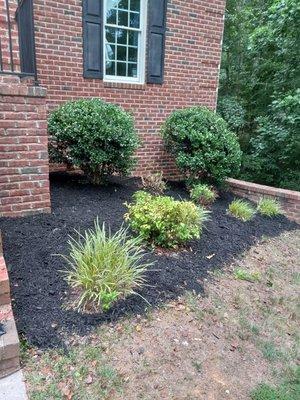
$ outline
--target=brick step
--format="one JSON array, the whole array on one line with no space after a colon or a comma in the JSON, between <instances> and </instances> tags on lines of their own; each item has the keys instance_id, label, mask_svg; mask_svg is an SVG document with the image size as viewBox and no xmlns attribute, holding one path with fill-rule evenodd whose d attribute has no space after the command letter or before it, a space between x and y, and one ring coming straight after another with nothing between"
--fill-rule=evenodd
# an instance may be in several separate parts
<instances>
[{"instance_id":1,"label":"brick step","mask_svg":"<svg viewBox=\"0 0 300 400\"><path fill-rule=\"evenodd\" d=\"M12 305L2 305L0 308L0 322L4 328L6 333L0 336L0 378L1 378L19 370L20 366L19 358L20 354L19 345L19 341L16 327L11 306Z\"/></svg>"}]
</instances>

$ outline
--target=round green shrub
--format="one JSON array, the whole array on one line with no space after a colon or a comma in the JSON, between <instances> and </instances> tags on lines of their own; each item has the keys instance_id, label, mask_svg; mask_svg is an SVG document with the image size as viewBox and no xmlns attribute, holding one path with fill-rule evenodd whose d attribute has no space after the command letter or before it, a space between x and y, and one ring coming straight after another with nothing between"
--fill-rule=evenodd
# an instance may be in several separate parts
<instances>
[{"instance_id":1,"label":"round green shrub","mask_svg":"<svg viewBox=\"0 0 300 400\"><path fill-rule=\"evenodd\" d=\"M207 220L209 212L189 201L181 201L175 200L171 197L167 196L155 196L143 191L139 191L134 194L133 199L133 203L127 204L128 212L125 217L133 231L137 232L140 237L153 244L164 247L175 247L186 242L191 239L200 238L204 222Z\"/></svg>"},{"instance_id":2,"label":"round green shrub","mask_svg":"<svg viewBox=\"0 0 300 400\"><path fill-rule=\"evenodd\" d=\"M51 113L48 122L49 132L53 137L55 145L56 160L79 167L83 170L92 183L99 184L103 180L106 175L110 175L114 173L127 174L131 171L135 164L134 154L138 146L138 138L135 130L133 117L119 106L108 103L96 98L91 99L83 99L67 102Z\"/></svg>"},{"instance_id":3,"label":"round green shrub","mask_svg":"<svg viewBox=\"0 0 300 400\"><path fill-rule=\"evenodd\" d=\"M162 129L162 133L165 144L168 150L174 155L178 168L185 174L187 178L193 179L198 177L210 180L220 184L228 177L235 174L239 171L241 160L241 152L237 136L229 130L226 122L218 115L204 107L193 107L174 111L167 119Z\"/></svg>"}]
</instances>

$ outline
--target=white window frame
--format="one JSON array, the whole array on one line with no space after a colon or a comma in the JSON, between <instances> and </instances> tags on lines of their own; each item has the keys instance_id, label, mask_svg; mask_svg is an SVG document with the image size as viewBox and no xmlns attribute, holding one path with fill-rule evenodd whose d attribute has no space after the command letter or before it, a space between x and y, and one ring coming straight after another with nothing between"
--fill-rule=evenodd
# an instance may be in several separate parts
<instances>
[{"instance_id":1,"label":"white window frame","mask_svg":"<svg viewBox=\"0 0 300 400\"><path fill-rule=\"evenodd\" d=\"M141 0L140 23L140 28L132 28L124 26L106 23L107 0L104 0L103 3L103 44L103 78L105 82L115 82L124 83L145 84L145 74L146 52L146 43L147 21L147 4L148 0ZM105 28L107 27L118 28L139 32L138 52L137 67L137 77L131 77L107 75L106 72L106 35Z\"/></svg>"}]
</instances>

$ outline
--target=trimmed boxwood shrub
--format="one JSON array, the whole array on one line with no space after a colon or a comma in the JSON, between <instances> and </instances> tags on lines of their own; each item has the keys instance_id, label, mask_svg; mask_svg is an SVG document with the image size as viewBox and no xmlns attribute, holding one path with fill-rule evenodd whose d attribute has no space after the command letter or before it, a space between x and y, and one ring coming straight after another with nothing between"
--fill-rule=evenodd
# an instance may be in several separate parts
<instances>
[{"instance_id":1,"label":"trimmed boxwood shrub","mask_svg":"<svg viewBox=\"0 0 300 400\"><path fill-rule=\"evenodd\" d=\"M133 231L135 231L143 239L155 245L172 248L184 243L192 239L200 238L204 222L207 220L209 212L205 210L201 207L197 207L193 202L175 200L171 197L167 196L154 196L144 191L140 191L133 195L134 203L127 204L128 212L125 217Z\"/></svg>"},{"instance_id":2,"label":"trimmed boxwood shrub","mask_svg":"<svg viewBox=\"0 0 300 400\"><path fill-rule=\"evenodd\" d=\"M129 173L135 165L134 153L138 146L138 137L135 130L133 117L119 106L108 103L96 98L91 99L83 99L67 102L51 113L48 123L49 131L55 142L55 148L51 150L56 160L65 163L80 167L85 173L92 183L98 184L101 183L106 175L110 175L114 173L125 174Z\"/></svg>"},{"instance_id":3,"label":"trimmed boxwood shrub","mask_svg":"<svg viewBox=\"0 0 300 400\"><path fill-rule=\"evenodd\" d=\"M174 156L178 167L183 174L190 180L200 178L209 180L221 184L228 177L235 174L239 171L241 160L241 152L237 136L229 130L226 122L219 116L206 108L198 106L175 111L168 117L162 129L162 133L165 144L167 148Z\"/></svg>"}]
</instances>

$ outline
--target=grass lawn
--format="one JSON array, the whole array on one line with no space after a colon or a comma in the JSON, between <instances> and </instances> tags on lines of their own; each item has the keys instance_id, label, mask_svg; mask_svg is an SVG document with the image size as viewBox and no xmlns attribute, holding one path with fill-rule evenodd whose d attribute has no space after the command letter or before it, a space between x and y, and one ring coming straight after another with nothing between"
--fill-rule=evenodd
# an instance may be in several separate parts
<instances>
[{"instance_id":1,"label":"grass lawn","mask_svg":"<svg viewBox=\"0 0 300 400\"><path fill-rule=\"evenodd\" d=\"M263 238L239 258L224 268L209 273L205 279L203 296L190 291L158 308L154 308L146 314L124 317L116 322L106 323L92 333L82 336L69 336L66 350L44 350L29 347L23 341L22 360L30 399L55 399L160 400L164 399L181 400L209 399L216 400L226 399L279 400L295 400L300 398L299 346L300 336L299 321L300 251L300 230L282 234L274 239Z\"/></svg>"}]
</instances>

